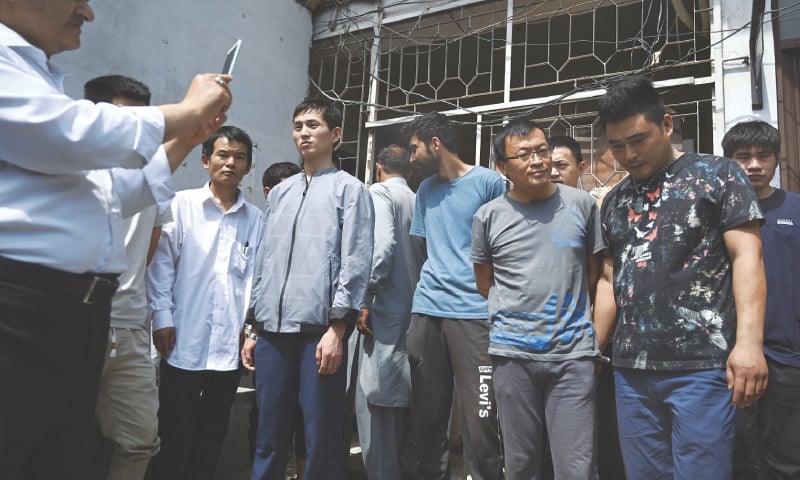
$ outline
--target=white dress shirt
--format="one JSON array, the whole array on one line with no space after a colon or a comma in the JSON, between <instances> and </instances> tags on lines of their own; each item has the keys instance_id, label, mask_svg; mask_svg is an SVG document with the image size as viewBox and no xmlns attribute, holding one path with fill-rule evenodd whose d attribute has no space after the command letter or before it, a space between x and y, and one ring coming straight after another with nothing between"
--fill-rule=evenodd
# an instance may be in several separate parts
<instances>
[{"instance_id":1,"label":"white dress shirt","mask_svg":"<svg viewBox=\"0 0 800 480\"><path fill-rule=\"evenodd\" d=\"M114 328L143 329L149 330L145 281L145 275L147 263L147 256L154 227L160 227L172 221L171 209L167 208L164 212L158 213L156 206L151 206L124 220L125 246L128 268L119 276L119 286L112 300L111 321L110 326Z\"/></svg>"},{"instance_id":2,"label":"white dress shirt","mask_svg":"<svg viewBox=\"0 0 800 480\"><path fill-rule=\"evenodd\" d=\"M219 205L207 184L201 188L178 192L172 203L173 222L164 225L155 255L147 271L146 278L149 307L153 314L153 331L169 327L176 327L176 344L167 361L172 366L186 370L230 371L238 368L240 335L251 290L256 251L263 227L263 214L258 208L244 200L244 196L241 192L237 201L226 213Z\"/></svg>"},{"instance_id":3,"label":"white dress shirt","mask_svg":"<svg viewBox=\"0 0 800 480\"><path fill-rule=\"evenodd\" d=\"M51 64L42 50L31 45L14 31L0 23L0 256L76 273L89 272L121 273L125 269L122 218L124 213L132 213L153 202L166 203L172 194L168 166L163 148L164 119L158 107L119 107L68 98L63 91L64 74ZM150 158L159 158L155 165L139 170ZM114 167L136 168L136 170L98 171Z\"/></svg>"}]
</instances>

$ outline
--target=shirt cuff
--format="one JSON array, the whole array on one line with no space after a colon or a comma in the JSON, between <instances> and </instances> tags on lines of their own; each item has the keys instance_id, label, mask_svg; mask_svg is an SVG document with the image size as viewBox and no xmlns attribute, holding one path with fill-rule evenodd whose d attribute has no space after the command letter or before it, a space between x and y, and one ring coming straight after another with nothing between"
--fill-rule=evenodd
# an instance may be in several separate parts
<instances>
[{"instance_id":1,"label":"shirt cuff","mask_svg":"<svg viewBox=\"0 0 800 480\"><path fill-rule=\"evenodd\" d=\"M256 325L257 325L257 323L255 317L255 311L254 307L250 306L246 312L245 317L245 324Z\"/></svg>"},{"instance_id":2,"label":"shirt cuff","mask_svg":"<svg viewBox=\"0 0 800 480\"><path fill-rule=\"evenodd\" d=\"M364 303L363 307L369 309L373 308L372 307L373 301L374 303L375 294L374 292L370 292L368 291L364 299Z\"/></svg>"},{"instance_id":3,"label":"shirt cuff","mask_svg":"<svg viewBox=\"0 0 800 480\"><path fill-rule=\"evenodd\" d=\"M143 169L144 176L157 206L160 215L169 208L172 200L175 195L172 179L172 173L166 153L163 145L159 145L158 149L149 162Z\"/></svg>"},{"instance_id":4,"label":"shirt cuff","mask_svg":"<svg viewBox=\"0 0 800 480\"><path fill-rule=\"evenodd\" d=\"M330 325L334 323L335 321L340 320L344 321L347 326L351 327L355 324L359 314L359 310L352 309L345 307L330 307L328 314L328 324Z\"/></svg>"},{"instance_id":5,"label":"shirt cuff","mask_svg":"<svg viewBox=\"0 0 800 480\"><path fill-rule=\"evenodd\" d=\"M146 162L149 162L164 141L165 127L165 121L162 111L157 107L154 106L150 107L123 107L136 115L138 120L137 128L137 133L133 148L140 155L144 158Z\"/></svg>"},{"instance_id":6,"label":"shirt cuff","mask_svg":"<svg viewBox=\"0 0 800 480\"><path fill-rule=\"evenodd\" d=\"M171 311L167 310L162 310L153 312L153 332L157 331L161 329L173 327L175 326Z\"/></svg>"}]
</instances>

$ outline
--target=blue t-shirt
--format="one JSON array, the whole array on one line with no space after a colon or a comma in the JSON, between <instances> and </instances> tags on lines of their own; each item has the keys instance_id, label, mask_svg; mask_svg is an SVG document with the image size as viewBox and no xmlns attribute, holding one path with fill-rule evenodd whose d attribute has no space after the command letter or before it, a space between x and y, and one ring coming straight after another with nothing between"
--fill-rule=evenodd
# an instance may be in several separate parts
<instances>
[{"instance_id":1,"label":"blue t-shirt","mask_svg":"<svg viewBox=\"0 0 800 480\"><path fill-rule=\"evenodd\" d=\"M422 181L417 193L415 211L410 231L411 235L426 238L428 257L422 268L413 303L412 312L433 316L469 320L486 319L488 312L487 302L477 291L472 263L470 258L473 216L482 205L504 193L506 187L499 173L477 165L464 175L451 181L442 181L437 174Z\"/></svg>"},{"instance_id":2,"label":"blue t-shirt","mask_svg":"<svg viewBox=\"0 0 800 480\"><path fill-rule=\"evenodd\" d=\"M758 201L765 214L765 222L761 228L761 233L768 291L766 313L764 347L765 355L778 363L800 368L800 279L796 276L800 266L800 195L778 189L770 196Z\"/></svg>"}]
</instances>

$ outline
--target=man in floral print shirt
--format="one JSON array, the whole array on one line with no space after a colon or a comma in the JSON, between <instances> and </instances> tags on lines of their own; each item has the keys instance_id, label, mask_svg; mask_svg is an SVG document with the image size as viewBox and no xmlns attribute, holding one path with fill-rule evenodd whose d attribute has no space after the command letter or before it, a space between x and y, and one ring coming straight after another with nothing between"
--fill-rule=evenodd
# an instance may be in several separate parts
<instances>
[{"instance_id":1,"label":"man in floral print shirt","mask_svg":"<svg viewBox=\"0 0 800 480\"><path fill-rule=\"evenodd\" d=\"M633 78L614 84L600 102L599 113L613 156L631 174L609 193L602 206L603 233L607 248L595 306L595 322L601 350L612 338L620 437L627 478L731 479L735 408L752 404L766 388L767 369L762 350L766 287L758 228L763 218L755 194L742 170L731 159L674 151L669 140L674 124L649 79Z\"/></svg>"}]
</instances>

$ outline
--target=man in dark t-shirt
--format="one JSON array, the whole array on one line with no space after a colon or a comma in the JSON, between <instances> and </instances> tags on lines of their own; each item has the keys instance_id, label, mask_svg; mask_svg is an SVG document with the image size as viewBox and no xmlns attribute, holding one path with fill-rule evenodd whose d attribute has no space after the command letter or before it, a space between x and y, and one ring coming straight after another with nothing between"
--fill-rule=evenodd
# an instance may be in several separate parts
<instances>
[{"instance_id":1,"label":"man in dark t-shirt","mask_svg":"<svg viewBox=\"0 0 800 480\"><path fill-rule=\"evenodd\" d=\"M768 289L764 338L764 350L769 372L769 382L764 396L753 405L737 411L734 474L737 479L759 478L759 473L767 478L793 479L800 478L800 383L800 307L796 304L800 294L800 283L796 279L800 264L800 195L773 187L771 182L777 170L781 139L777 129L764 121L740 122L727 132L722 141L724 154L737 162L746 173L756 193L765 216L761 231L765 267Z\"/></svg>"},{"instance_id":2,"label":"man in dark t-shirt","mask_svg":"<svg viewBox=\"0 0 800 480\"><path fill-rule=\"evenodd\" d=\"M631 174L609 193L602 206L603 233L607 248L595 305L595 321L601 349L612 339L620 438L627 478L732 478L734 406L748 406L762 394L766 384L767 370L762 351L764 311L766 292L759 233L761 215L755 195L741 169L729 159L674 151L669 141L674 125L651 81L637 77L612 85L600 103L599 112L613 156Z\"/></svg>"}]
</instances>

